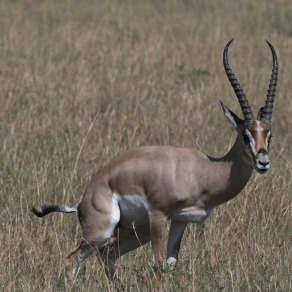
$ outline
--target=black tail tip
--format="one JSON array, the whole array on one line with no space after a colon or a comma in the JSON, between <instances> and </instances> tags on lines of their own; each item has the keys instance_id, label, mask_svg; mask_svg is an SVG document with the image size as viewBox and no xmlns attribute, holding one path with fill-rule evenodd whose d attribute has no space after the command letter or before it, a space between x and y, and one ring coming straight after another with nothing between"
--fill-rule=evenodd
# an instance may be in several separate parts
<instances>
[{"instance_id":1,"label":"black tail tip","mask_svg":"<svg viewBox=\"0 0 292 292\"><path fill-rule=\"evenodd\" d=\"M33 207L31 210L32 213L34 214L38 217L40 217L40 218L44 216L44 213L41 211L40 211Z\"/></svg>"}]
</instances>

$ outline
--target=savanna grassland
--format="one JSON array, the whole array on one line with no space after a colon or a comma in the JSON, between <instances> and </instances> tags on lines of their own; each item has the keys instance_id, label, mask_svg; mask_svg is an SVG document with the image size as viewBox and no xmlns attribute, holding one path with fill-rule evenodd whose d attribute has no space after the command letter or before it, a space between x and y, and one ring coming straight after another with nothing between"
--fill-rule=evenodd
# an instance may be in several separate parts
<instances>
[{"instance_id":1,"label":"savanna grassland","mask_svg":"<svg viewBox=\"0 0 292 292\"><path fill-rule=\"evenodd\" d=\"M292 265L292 206L291 193L292 157L291 97L292 87L292 4L290 0L268 1L68 1L4 1L0 2L0 187L0 291L63 291L63 259L75 246L80 238L81 232L75 214L52 214L41 220L31 214L30 208L47 202L73 205L79 198L94 172L109 159L120 152L137 145L183 145L197 148L214 157L224 156L234 141L235 132L222 113L219 104L219 99L239 115L240 108L222 67L222 52L225 45L232 37L236 38L229 51L230 64L244 90L255 113L264 104L272 68L272 57L264 38L272 43L278 54L280 71L273 116L273 138L270 155L272 168L265 176L254 173L249 183L238 197L214 210L204 225L190 225L184 235L178 269L172 273L164 273L162 285L164 291L292 291L291 269ZM121 258L117 264L118 275L129 291L150 291L154 287L151 266L150 245L143 247ZM92 257L85 262L73 289L77 291L114 291L114 287L107 279L103 266L97 257Z\"/></svg>"}]
</instances>

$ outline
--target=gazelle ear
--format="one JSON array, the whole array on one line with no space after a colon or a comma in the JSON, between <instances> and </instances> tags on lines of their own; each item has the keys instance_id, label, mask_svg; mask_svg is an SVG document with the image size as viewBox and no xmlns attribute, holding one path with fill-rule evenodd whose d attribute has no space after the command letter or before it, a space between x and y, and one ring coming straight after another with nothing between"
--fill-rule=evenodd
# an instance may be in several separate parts
<instances>
[{"instance_id":1,"label":"gazelle ear","mask_svg":"<svg viewBox=\"0 0 292 292\"><path fill-rule=\"evenodd\" d=\"M261 120L263 118L264 110L266 108L262 107L259 109L259 111L257 116L257 120Z\"/></svg>"},{"instance_id":2,"label":"gazelle ear","mask_svg":"<svg viewBox=\"0 0 292 292\"><path fill-rule=\"evenodd\" d=\"M220 101L221 106L224 113L227 118L232 124L235 128L238 128L239 126L240 125L244 123L245 122L241 119L234 113L229 109Z\"/></svg>"}]
</instances>

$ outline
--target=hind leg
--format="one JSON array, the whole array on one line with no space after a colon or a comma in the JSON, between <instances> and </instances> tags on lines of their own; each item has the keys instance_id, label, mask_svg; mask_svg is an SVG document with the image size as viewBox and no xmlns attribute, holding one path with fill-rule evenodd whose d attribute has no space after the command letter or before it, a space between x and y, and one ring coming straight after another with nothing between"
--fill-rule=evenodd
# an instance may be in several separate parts
<instances>
[{"instance_id":1,"label":"hind leg","mask_svg":"<svg viewBox=\"0 0 292 292\"><path fill-rule=\"evenodd\" d=\"M83 233L83 239L77 248L65 258L65 280L68 285L72 285L77 275L81 263L93 253L98 251L99 248L110 239L115 228L120 219L120 211L117 200L112 196L99 196L95 194L94 198L89 194L83 197L78 207L78 214ZM95 204L95 199L97 200L98 204Z\"/></svg>"},{"instance_id":2,"label":"hind leg","mask_svg":"<svg viewBox=\"0 0 292 292\"><path fill-rule=\"evenodd\" d=\"M151 243L152 247L153 263L153 267L155 279L155 281L158 287L160 286L161 280L161 272L163 268L164 257L164 244L166 240L166 221L167 219L164 213L159 211L153 210L155 211L152 210L151 216L152 214L151 227Z\"/></svg>"},{"instance_id":3,"label":"hind leg","mask_svg":"<svg viewBox=\"0 0 292 292\"><path fill-rule=\"evenodd\" d=\"M87 244L83 244L81 243L76 249L65 258L65 276L64 274L65 285L68 285L70 288L73 284L76 278L80 268L80 264L88 257L93 253L95 249L91 246Z\"/></svg>"},{"instance_id":4,"label":"hind leg","mask_svg":"<svg viewBox=\"0 0 292 292\"><path fill-rule=\"evenodd\" d=\"M134 250L150 241L150 228L148 224L147 225L139 226L133 229L123 228L125 227L119 227L115 235L117 237L114 242L107 245L101 248L99 252L104 263L105 263L106 269L107 274L110 279L116 278L115 263L118 259L120 257L129 252Z\"/></svg>"}]
</instances>

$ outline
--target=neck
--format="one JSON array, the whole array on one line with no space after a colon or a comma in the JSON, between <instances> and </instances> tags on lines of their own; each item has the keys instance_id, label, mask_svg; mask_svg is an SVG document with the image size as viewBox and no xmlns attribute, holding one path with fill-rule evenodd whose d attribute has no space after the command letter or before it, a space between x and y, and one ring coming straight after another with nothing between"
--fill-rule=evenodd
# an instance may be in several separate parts
<instances>
[{"instance_id":1,"label":"neck","mask_svg":"<svg viewBox=\"0 0 292 292\"><path fill-rule=\"evenodd\" d=\"M217 179L216 183L217 185L216 191L209 195L209 204L214 206L214 207L230 200L240 193L245 186L249 180L252 174L253 168L252 163L246 153L243 151L241 142L238 136L234 144L227 154L221 158L211 158L210 156L210 161L218 167L214 167L214 174Z\"/></svg>"}]
</instances>

